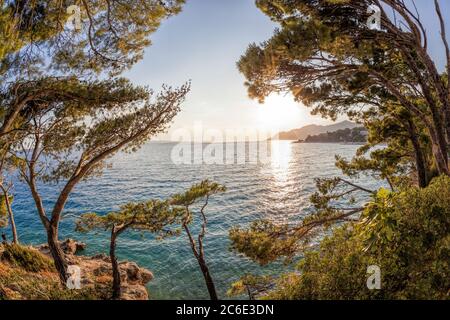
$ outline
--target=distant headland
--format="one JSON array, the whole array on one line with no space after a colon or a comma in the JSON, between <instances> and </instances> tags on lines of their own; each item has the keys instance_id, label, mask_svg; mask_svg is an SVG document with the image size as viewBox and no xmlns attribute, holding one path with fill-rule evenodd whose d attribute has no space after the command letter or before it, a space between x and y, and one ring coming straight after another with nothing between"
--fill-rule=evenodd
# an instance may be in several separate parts
<instances>
[{"instance_id":1,"label":"distant headland","mask_svg":"<svg viewBox=\"0 0 450 320\"><path fill-rule=\"evenodd\" d=\"M339 130L352 129L360 127L359 125L350 121L346 120L335 124L329 125L316 125L314 124L305 126L301 128L295 129L289 131L281 132L272 139L275 140L289 140L302 141L306 140L309 136L313 136L323 134L329 132L335 132Z\"/></svg>"}]
</instances>

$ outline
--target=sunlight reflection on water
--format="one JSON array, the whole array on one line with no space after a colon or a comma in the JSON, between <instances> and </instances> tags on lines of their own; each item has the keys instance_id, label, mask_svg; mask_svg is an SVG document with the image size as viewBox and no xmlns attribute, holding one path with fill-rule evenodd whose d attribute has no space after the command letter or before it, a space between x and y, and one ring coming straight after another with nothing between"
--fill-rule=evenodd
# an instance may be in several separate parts
<instances>
[{"instance_id":1,"label":"sunlight reflection on water","mask_svg":"<svg viewBox=\"0 0 450 320\"><path fill-rule=\"evenodd\" d=\"M66 212L75 215L92 211L102 213L117 209L121 204L153 198L164 198L188 188L192 184L207 178L226 185L228 190L225 194L213 198L207 212L209 218L208 233L205 239L206 255L219 292L223 298L230 284L244 274L259 272L278 272L286 267L279 263L262 268L248 260L229 251L228 230L234 226L245 226L256 219L263 218L275 221L291 222L300 220L312 210L308 198L314 190L314 178L327 177L341 174L334 166L334 155L339 154L348 157L353 156L358 146L330 144L293 144L288 141L271 141L271 162L264 164L204 165L174 165L170 156L174 143L150 143L134 154L119 154L111 161L112 167L105 171L103 176L86 181L77 187L66 207ZM152 271L156 277L148 286L152 298L161 299L168 298L179 299L184 298L199 299L208 298L200 272L184 235L160 242L149 236L136 233L128 233L122 235L117 246L119 259L133 260ZM41 243L45 241L45 234L35 211L33 203L27 189L18 186L14 206L22 243ZM91 255L108 251L108 233L102 232L84 235L74 232L74 219L68 218L61 223L61 238L75 238L88 243L86 254ZM44 205L50 209L61 186L43 186L39 187L45 198ZM363 183L367 186L376 183L366 179Z\"/></svg>"},{"instance_id":2,"label":"sunlight reflection on water","mask_svg":"<svg viewBox=\"0 0 450 320\"><path fill-rule=\"evenodd\" d=\"M289 141L272 141L271 146L271 166L273 174L276 180L280 182L280 184L284 184L288 180L290 172L290 167L292 159L292 143Z\"/></svg>"}]
</instances>

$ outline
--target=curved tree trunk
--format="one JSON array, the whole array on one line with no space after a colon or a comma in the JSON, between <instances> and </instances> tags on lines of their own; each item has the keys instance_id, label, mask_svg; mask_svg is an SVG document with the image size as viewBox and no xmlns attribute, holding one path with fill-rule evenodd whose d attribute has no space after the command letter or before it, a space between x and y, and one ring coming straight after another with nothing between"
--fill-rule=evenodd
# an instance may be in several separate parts
<instances>
[{"instance_id":1,"label":"curved tree trunk","mask_svg":"<svg viewBox=\"0 0 450 320\"><path fill-rule=\"evenodd\" d=\"M444 174L445 175L450 176L450 172L448 166L448 157L445 137L440 136L438 132L432 128L428 127L429 132L432 144L432 151L433 157L436 163L437 168L440 175ZM443 145L443 141L445 142Z\"/></svg>"},{"instance_id":2,"label":"curved tree trunk","mask_svg":"<svg viewBox=\"0 0 450 320\"><path fill-rule=\"evenodd\" d=\"M110 246L110 255L112 270L113 278L112 295L112 299L116 300L121 298L121 283L120 272L117 259L115 252L116 246L117 233L116 232L116 226L113 226L111 233Z\"/></svg>"},{"instance_id":3,"label":"curved tree trunk","mask_svg":"<svg viewBox=\"0 0 450 320\"><path fill-rule=\"evenodd\" d=\"M419 141L417 132L416 128L414 124L411 120L408 120L408 130L415 154L416 166L419 188L424 188L428 185L429 181L428 172L429 172L425 157Z\"/></svg>"},{"instance_id":4,"label":"curved tree trunk","mask_svg":"<svg viewBox=\"0 0 450 320\"><path fill-rule=\"evenodd\" d=\"M8 212L9 220L13 237L13 242L14 244L18 244L19 243L18 238L17 231L15 223L14 215L12 209L11 204L9 200L9 196L7 190L2 186L1 186L5 199L5 204Z\"/></svg>"},{"instance_id":5,"label":"curved tree trunk","mask_svg":"<svg viewBox=\"0 0 450 320\"><path fill-rule=\"evenodd\" d=\"M216 301L218 300L217 291L216 293L215 285L209 271L209 269L203 257L200 257L196 260L198 260L199 265L204 277L208 292L210 296L210 299Z\"/></svg>"},{"instance_id":6,"label":"curved tree trunk","mask_svg":"<svg viewBox=\"0 0 450 320\"><path fill-rule=\"evenodd\" d=\"M450 176L450 171L449 173L448 165L446 160L446 156L443 153L438 143L437 143L433 141L432 144L432 150L434 158L435 159L437 168L440 175L445 175Z\"/></svg>"},{"instance_id":7,"label":"curved tree trunk","mask_svg":"<svg viewBox=\"0 0 450 320\"><path fill-rule=\"evenodd\" d=\"M446 127L447 145L450 150L450 108L448 108L445 112L445 119Z\"/></svg>"},{"instance_id":8,"label":"curved tree trunk","mask_svg":"<svg viewBox=\"0 0 450 320\"><path fill-rule=\"evenodd\" d=\"M447 138L446 136L447 130L445 127L445 121L442 120L441 117L436 116L435 122L436 124L437 144L438 143L440 149L443 156L443 160L446 168L446 172L448 176L449 175L448 162L448 151Z\"/></svg>"},{"instance_id":9,"label":"curved tree trunk","mask_svg":"<svg viewBox=\"0 0 450 320\"><path fill-rule=\"evenodd\" d=\"M35 165L38 151L37 146L39 143L39 138L37 137L36 145L34 149L32 158L33 160L29 165L29 178L26 180L30 188L32 196L35 202L36 208L42 223L46 229L47 235L47 242L49 246L49 249L53 259L56 270L58 271L60 280L63 285L67 286L68 277L67 270L68 265L64 254L60 246L58 239L59 216L52 214L52 218L50 221L46 215L42 199L37 189L36 180Z\"/></svg>"},{"instance_id":10,"label":"curved tree trunk","mask_svg":"<svg viewBox=\"0 0 450 320\"><path fill-rule=\"evenodd\" d=\"M50 224L49 228L47 230L47 239L51 255L54 261L55 267L59 274L60 279L63 284L66 284L68 279L67 268L67 262L64 253L61 248L58 239L58 229L57 225Z\"/></svg>"},{"instance_id":11,"label":"curved tree trunk","mask_svg":"<svg viewBox=\"0 0 450 320\"><path fill-rule=\"evenodd\" d=\"M424 156L420 146L416 146L414 147L415 151L416 167L418 179L418 183L420 188L424 188L428 186L429 180L428 176L428 172ZM417 141L413 141L413 144L417 143ZM417 137L416 139L413 140L417 140Z\"/></svg>"},{"instance_id":12,"label":"curved tree trunk","mask_svg":"<svg viewBox=\"0 0 450 320\"><path fill-rule=\"evenodd\" d=\"M12 210L11 205L9 201L8 196L6 196L5 201L7 207L9 218L11 229L13 237L13 243L15 244L19 244L17 231L15 222L14 215Z\"/></svg>"},{"instance_id":13,"label":"curved tree trunk","mask_svg":"<svg viewBox=\"0 0 450 320\"><path fill-rule=\"evenodd\" d=\"M219 299L218 298L213 279L210 274L209 269L204 258L203 243L203 239L206 223L202 227L202 232L198 239L199 241L198 245L200 246L198 251L194 239L187 225L188 224L183 224L183 228L184 228L188 236L192 251L199 265L205 281L210 298L210 299L215 301ZM205 219L204 214L203 217Z\"/></svg>"}]
</instances>

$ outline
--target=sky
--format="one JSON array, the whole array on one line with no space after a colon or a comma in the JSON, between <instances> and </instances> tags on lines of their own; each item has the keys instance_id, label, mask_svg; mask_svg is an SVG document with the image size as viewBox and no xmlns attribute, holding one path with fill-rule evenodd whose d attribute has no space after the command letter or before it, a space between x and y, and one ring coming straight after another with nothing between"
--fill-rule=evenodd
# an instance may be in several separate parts
<instances>
[{"instance_id":1,"label":"sky","mask_svg":"<svg viewBox=\"0 0 450 320\"><path fill-rule=\"evenodd\" d=\"M311 116L308 109L300 103L294 102L291 96L270 96L264 105L248 98L243 76L238 71L236 63L250 43L264 41L271 37L276 25L255 6L254 0L187 0L182 12L178 15L166 20L151 38L153 44L146 50L144 59L132 68L125 76L130 78L135 84L147 85L156 90L164 83L175 86L180 85L189 80L192 80L192 89L179 114L167 133L157 137L163 140L176 140L188 131L192 132L201 127L204 131L213 130L222 132L243 129L276 132L280 130L287 130L301 127L308 124L330 124L331 122L316 116ZM430 33L430 51L440 67L445 65L444 55L440 43L437 20L430 0L415 0ZM441 0L443 11L449 23L450 0Z\"/></svg>"},{"instance_id":2,"label":"sky","mask_svg":"<svg viewBox=\"0 0 450 320\"><path fill-rule=\"evenodd\" d=\"M238 71L236 63L250 43L263 41L271 37L276 25L256 7L253 0L188 0L180 14L165 21L157 32L151 37L152 45L147 49L143 60L125 75L137 84L148 85L156 90L164 83L177 86L188 80L192 80L192 89L180 113L176 118L167 135L162 135L161 139L169 139L183 128L192 131L201 126L204 130L213 129L223 131L228 130L247 129L269 130L273 131L297 128L310 123L324 124L329 122L318 117L312 117L306 108L293 101L291 97L270 97L264 106L248 98L243 76Z\"/></svg>"}]
</instances>

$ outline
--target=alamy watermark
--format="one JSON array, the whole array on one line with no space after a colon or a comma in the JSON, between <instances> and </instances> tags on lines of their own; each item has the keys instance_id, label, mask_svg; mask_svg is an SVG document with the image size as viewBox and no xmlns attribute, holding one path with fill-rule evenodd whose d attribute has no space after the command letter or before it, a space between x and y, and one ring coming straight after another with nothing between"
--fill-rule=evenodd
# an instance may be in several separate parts
<instances>
[{"instance_id":1,"label":"alamy watermark","mask_svg":"<svg viewBox=\"0 0 450 320\"><path fill-rule=\"evenodd\" d=\"M75 265L69 265L67 271L69 277L68 278L66 282L66 285L68 289L77 289L77 290L81 289L81 269L79 266Z\"/></svg>"},{"instance_id":2,"label":"alamy watermark","mask_svg":"<svg viewBox=\"0 0 450 320\"><path fill-rule=\"evenodd\" d=\"M210 129L204 129L201 122L196 122L193 127L193 130L183 129L174 130L171 141L176 141L177 143L171 150L171 162L178 165L190 165L212 164L221 165L244 164L267 164L273 162L273 158L284 152L283 146L276 142L278 132L274 131L265 131L254 129L230 129L226 130Z\"/></svg>"},{"instance_id":3,"label":"alamy watermark","mask_svg":"<svg viewBox=\"0 0 450 320\"><path fill-rule=\"evenodd\" d=\"M367 280L366 284L368 289L371 290L380 290L381 288L381 270L379 266L375 265L368 266L366 273L370 275Z\"/></svg>"},{"instance_id":4,"label":"alamy watermark","mask_svg":"<svg viewBox=\"0 0 450 320\"><path fill-rule=\"evenodd\" d=\"M77 5L72 5L67 8L67 14L69 14L69 18L68 16L67 21L68 28L74 30L78 31L82 29L81 20L81 10L79 6Z\"/></svg>"},{"instance_id":5,"label":"alamy watermark","mask_svg":"<svg viewBox=\"0 0 450 320\"><path fill-rule=\"evenodd\" d=\"M376 30L380 31L381 29L381 16L382 18L381 12L382 14L381 8L376 5L370 5L368 8L367 13L372 15L368 18L367 22L367 26L372 30Z\"/></svg>"}]
</instances>

